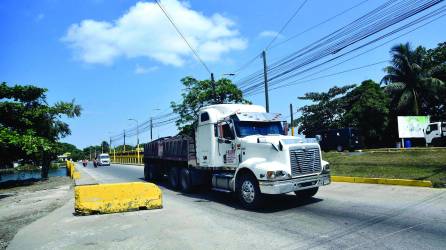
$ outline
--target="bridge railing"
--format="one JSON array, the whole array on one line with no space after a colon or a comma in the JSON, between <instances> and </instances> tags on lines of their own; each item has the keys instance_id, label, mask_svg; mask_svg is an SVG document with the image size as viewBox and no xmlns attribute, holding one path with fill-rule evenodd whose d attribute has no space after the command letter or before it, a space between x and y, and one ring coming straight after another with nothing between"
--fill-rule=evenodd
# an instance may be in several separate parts
<instances>
[{"instance_id":1,"label":"bridge railing","mask_svg":"<svg viewBox=\"0 0 446 250\"><path fill-rule=\"evenodd\" d=\"M123 164L135 164L140 165L138 164L143 164L143 149L139 149L141 150L137 150L119 151L113 150L109 153L112 163Z\"/></svg>"}]
</instances>

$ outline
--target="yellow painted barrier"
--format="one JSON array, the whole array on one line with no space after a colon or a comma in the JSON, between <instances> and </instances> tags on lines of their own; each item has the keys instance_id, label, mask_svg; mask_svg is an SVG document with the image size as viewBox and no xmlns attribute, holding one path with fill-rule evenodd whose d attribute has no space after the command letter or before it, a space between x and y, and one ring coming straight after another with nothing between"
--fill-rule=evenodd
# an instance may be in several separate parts
<instances>
[{"instance_id":1,"label":"yellow painted barrier","mask_svg":"<svg viewBox=\"0 0 446 250\"><path fill-rule=\"evenodd\" d=\"M80 177L80 172L76 171L75 167L75 163L71 161L66 160L68 161L66 161L67 174L70 178L75 179L79 179Z\"/></svg>"},{"instance_id":2,"label":"yellow painted barrier","mask_svg":"<svg viewBox=\"0 0 446 250\"><path fill-rule=\"evenodd\" d=\"M75 186L75 209L76 213L82 214L111 213L131 211L141 209L151 209L162 208L162 193L160 189L157 185L151 183L137 182L133 182L129 183L101 184L94 185Z\"/></svg>"},{"instance_id":3,"label":"yellow painted barrier","mask_svg":"<svg viewBox=\"0 0 446 250\"><path fill-rule=\"evenodd\" d=\"M74 175L71 177L75 180L80 179L80 172L76 171L72 174Z\"/></svg>"},{"instance_id":4,"label":"yellow painted barrier","mask_svg":"<svg viewBox=\"0 0 446 250\"><path fill-rule=\"evenodd\" d=\"M334 182L339 182L360 183L376 184L395 185L409 186L428 187L432 187L432 182L430 181L415 180L403 179L399 179L377 178L371 178L359 177L337 176L331 176L331 180Z\"/></svg>"}]
</instances>

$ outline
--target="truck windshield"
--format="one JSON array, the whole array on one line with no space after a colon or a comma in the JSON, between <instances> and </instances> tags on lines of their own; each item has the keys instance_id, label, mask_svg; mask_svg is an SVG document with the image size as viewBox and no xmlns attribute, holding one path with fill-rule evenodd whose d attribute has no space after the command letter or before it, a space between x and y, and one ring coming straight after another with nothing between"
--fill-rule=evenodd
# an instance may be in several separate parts
<instances>
[{"instance_id":1,"label":"truck windshield","mask_svg":"<svg viewBox=\"0 0 446 250\"><path fill-rule=\"evenodd\" d=\"M100 159L109 159L109 156L100 156Z\"/></svg>"},{"instance_id":2,"label":"truck windshield","mask_svg":"<svg viewBox=\"0 0 446 250\"><path fill-rule=\"evenodd\" d=\"M281 123L282 122L262 122L242 121L237 121L236 123L235 121L235 126L236 132L238 137L243 137L251 135L278 135L283 134L283 129Z\"/></svg>"}]
</instances>

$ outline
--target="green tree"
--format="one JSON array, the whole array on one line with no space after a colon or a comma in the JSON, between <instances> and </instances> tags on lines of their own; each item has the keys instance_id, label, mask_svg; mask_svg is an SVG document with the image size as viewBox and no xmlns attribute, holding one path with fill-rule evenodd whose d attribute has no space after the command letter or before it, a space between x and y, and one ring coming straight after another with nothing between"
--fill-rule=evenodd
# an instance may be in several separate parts
<instances>
[{"instance_id":1,"label":"green tree","mask_svg":"<svg viewBox=\"0 0 446 250\"><path fill-rule=\"evenodd\" d=\"M385 90L390 94L391 100L391 106L395 108L396 115L416 115L427 114L429 108L434 101L439 103L441 95L440 92L444 91L445 83L434 75L438 71L427 58L427 54L426 49L420 46L413 50L409 43L394 46L391 50L392 59L391 61L392 65L385 68L386 74L380 82L386 84Z\"/></svg>"},{"instance_id":2,"label":"green tree","mask_svg":"<svg viewBox=\"0 0 446 250\"><path fill-rule=\"evenodd\" d=\"M171 106L174 112L178 114L180 118L175 122L181 134L185 134L192 135L195 127L199 109L205 106L214 104L235 103L250 103L249 101L244 99L243 96L242 91L228 79L223 78L215 82L215 95L214 93L212 83L210 80L198 80L192 77L186 77L181 79L182 83L186 90L181 94L182 98L182 102L179 103L171 102Z\"/></svg>"},{"instance_id":3,"label":"green tree","mask_svg":"<svg viewBox=\"0 0 446 250\"><path fill-rule=\"evenodd\" d=\"M83 159L85 158L83 151L79 149L74 145L67 143L58 143L58 147L57 152L58 155L61 155L65 153L70 153L70 158L76 161Z\"/></svg>"},{"instance_id":4,"label":"green tree","mask_svg":"<svg viewBox=\"0 0 446 250\"><path fill-rule=\"evenodd\" d=\"M332 87L326 92L310 92L297 99L311 101L312 105L305 105L298 110L302 112L302 116L295 120L295 124L298 124L300 133L307 135L314 135L325 129L332 128L338 128L342 126L343 122L342 118L344 113L346 112L345 107L345 101L342 97L356 85L348 85L341 87Z\"/></svg>"},{"instance_id":5,"label":"green tree","mask_svg":"<svg viewBox=\"0 0 446 250\"><path fill-rule=\"evenodd\" d=\"M359 129L364 140L364 144L368 147L381 146L388 140L385 136L386 129L388 125L389 107L389 98L380 86L380 85L371 80L367 80L362 82L359 86L353 89L343 97L346 111L342 118L345 127L354 127Z\"/></svg>"},{"instance_id":6,"label":"green tree","mask_svg":"<svg viewBox=\"0 0 446 250\"><path fill-rule=\"evenodd\" d=\"M58 102L53 105L49 105L46 100L46 95L47 89L29 85L25 86L18 85L10 86L3 82L0 86L0 165L5 166L10 166L13 161L21 159L42 165L42 170L41 175L43 179L48 178L48 172L50 165L50 161L56 158L58 151L58 140L70 134L69 125L60 119L64 116L71 118L80 116L81 111L81 107L73 102Z\"/></svg>"}]
</instances>

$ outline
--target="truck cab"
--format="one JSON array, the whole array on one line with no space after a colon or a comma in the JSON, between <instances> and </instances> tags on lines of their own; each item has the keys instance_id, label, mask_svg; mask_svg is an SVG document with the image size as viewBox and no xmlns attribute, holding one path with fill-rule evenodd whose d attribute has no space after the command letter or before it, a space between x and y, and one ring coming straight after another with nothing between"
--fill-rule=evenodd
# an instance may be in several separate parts
<instances>
[{"instance_id":1,"label":"truck cab","mask_svg":"<svg viewBox=\"0 0 446 250\"><path fill-rule=\"evenodd\" d=\"M427 146L446 146L446 122L432 122L434 123L429 123L425 129L424 130L425 138Z\"/></svg>"},{"instance_id":2,"label":"truck cab","mask_svg":"<svg viewBox=\"0 0 446 250\"><path fill-rule=\"evenodd\" d=\"M198 125L195 136L197 157L197 165L203 168L213 169L212 182L213 188L217 190L228 190L238 193L241 201L247 207L257 202L256 198L262 194L279 194L293 192L302 196L313 196L317 191L319 186L328 185L330 181L329 167L327 162L323 161L318 143L308 143L299 138L285 135L280 114L267 113L263 107L255 105L225 104L207 106L200 110Z\"/></svg>"}]
</instances>

